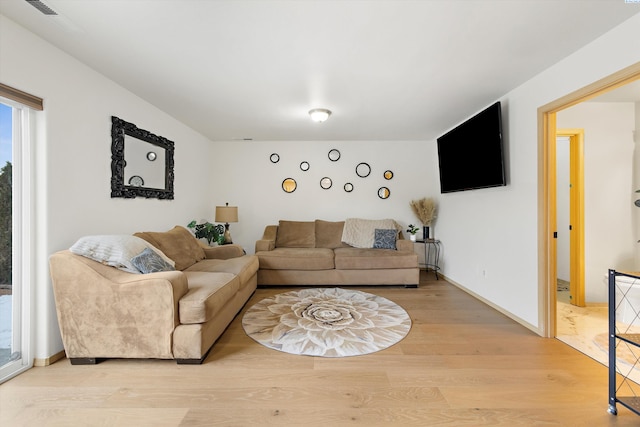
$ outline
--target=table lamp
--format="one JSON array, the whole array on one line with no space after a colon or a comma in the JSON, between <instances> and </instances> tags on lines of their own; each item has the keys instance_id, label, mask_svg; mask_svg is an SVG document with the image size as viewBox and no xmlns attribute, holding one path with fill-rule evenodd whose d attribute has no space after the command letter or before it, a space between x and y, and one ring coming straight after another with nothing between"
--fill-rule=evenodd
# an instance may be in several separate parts
<instances>
[{"instance_id":1,"label":"table lamp","mask_svg":"<svg viewBox=\"0 0 640 427\"><path fill-rule=\"evenodd\" d=\"M229 206L228 201L225 206L216 206L215 221L221 223L225 223L224 244L232 244L232 239L230 233L229 227L229 223L234 222L238 222L238 208L235 206Z\"/></svg>"}]
</instances>

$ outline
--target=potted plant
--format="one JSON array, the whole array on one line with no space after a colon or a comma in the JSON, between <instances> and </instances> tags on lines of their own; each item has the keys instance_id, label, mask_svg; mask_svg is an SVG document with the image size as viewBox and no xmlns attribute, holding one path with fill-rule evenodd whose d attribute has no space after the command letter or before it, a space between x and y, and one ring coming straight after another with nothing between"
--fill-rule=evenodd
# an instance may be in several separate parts
<instances>
[{"instance_id":1,"label":"potted plant","mask_svg":"<svg viewBox=\"0 0 640 427\"><path fill-rule=\"evenodd\" d=\"M412 224L409 224L407 230L406 230L410 235L410 240L412 241L416 241L416 234L418 231L420 229Z\"/></svg>"},{"instance_id":2,"label":"potted plant","mask_svg":"<svg viewBox=\"0 0 640 427\"><path fill-rule=\"evenodd\" d=\"M207 221L206 223L197 224L195 220L192 220L187 226L188 228L193 230L196 238L205 238L210 246L214 241L221 245L220 238L221 236L224 242L224 226L221 224L213 224Z\"/></svg>"},{"instance_id":3,"label":"potted plant","mask_svg":"<svg viewBox=\"0 0 640 427\"><path fill-rule=\"evenodd\" d=\"M437 204L433 198L424 198L417 200L413 200L410 202L410 206L416 216L421 222L423 225L423 238L426 239L430 238L429 234L429 228L436 217L437 209Z\"/></svg>"}]
</instances>

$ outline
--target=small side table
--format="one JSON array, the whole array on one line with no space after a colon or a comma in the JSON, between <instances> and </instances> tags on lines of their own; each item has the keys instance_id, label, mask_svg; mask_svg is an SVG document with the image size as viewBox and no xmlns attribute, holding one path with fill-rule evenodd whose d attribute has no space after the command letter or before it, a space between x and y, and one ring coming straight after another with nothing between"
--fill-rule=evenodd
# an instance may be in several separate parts
<instances>
[{"instance_id":1,"label":"small side table","mask_svg":"<svg viewBox=\"0 0 640 427\"><path fill-rule=\"evenodd\" d=\"M417 241L414 243L419 243L424 245L424 250L425 260L424 265L426 270L429 271L430 269L434 271L436 280L439 280L438 274L439 268L439 260L441 244L440 240L434 239L422 239ZM433 257L430 255L433 251Z\"/></svg>"}]
</instances>

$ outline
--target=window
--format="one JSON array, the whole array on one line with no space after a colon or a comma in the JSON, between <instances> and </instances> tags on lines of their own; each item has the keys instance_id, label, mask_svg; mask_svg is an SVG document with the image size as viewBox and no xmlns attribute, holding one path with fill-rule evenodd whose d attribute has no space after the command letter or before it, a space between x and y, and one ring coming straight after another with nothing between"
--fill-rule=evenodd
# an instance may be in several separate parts
<instances>
[{"instance_id":1,"label":"window","mask_svg":"<svg viewBox=\"0 0 640 427\"><path fill-rule=\"evenodd\" d=\"M30 249L29 234L30 215L29 196L30 157L29 122L33 105L27 105L17 101L13 93L6 94L6 86L0 84L0 383L31 367L34 363L30 346L30 269L28 253Z\"/></svg>"}]
</instances>

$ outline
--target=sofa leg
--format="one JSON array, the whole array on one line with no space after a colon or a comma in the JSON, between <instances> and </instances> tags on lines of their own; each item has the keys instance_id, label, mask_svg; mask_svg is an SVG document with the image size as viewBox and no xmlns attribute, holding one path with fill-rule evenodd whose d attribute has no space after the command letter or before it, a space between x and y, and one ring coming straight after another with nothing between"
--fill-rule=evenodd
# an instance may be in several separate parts
<instances>
[{"instance_id":1,"label":"sofa leg","mask_svg":"<svg viewBox=\"0 0 640 427\"><path fill-rule=\"evenodd\" d=\"M418 288L418 284L408 284L403 287L407 288Z\"/></svg>"},{"instance_id":2,"label":"sofa leg","mask_svg":"<svg viewBox=\"0 0 640 427\"><path fill-rule=\"evenodd\" d=\"M202 358L198 359L176 359L177 364L180 365L201 365L206 357L206 353Z\"/></svg>"},{"instance_id":3,"label":"sofa leg","mask_svg":"<svg viewBox=\"0 0 640 427\"><path fill-rule=\"evenodd\" d=\"M71 365L94 365L101 362L102 360L103 359L91 358L69 358Z\"/></svg>"}]
</instances>

